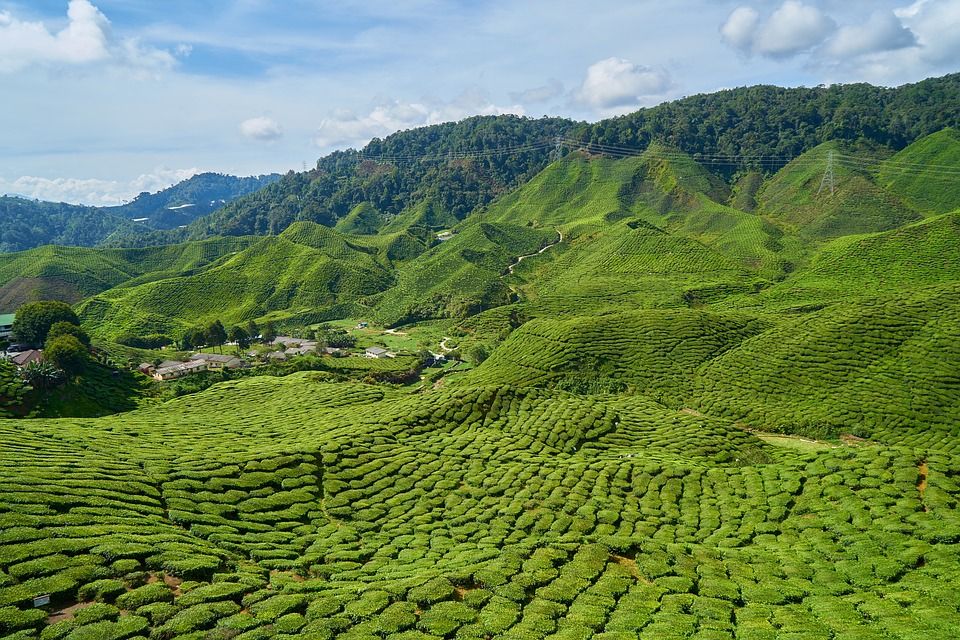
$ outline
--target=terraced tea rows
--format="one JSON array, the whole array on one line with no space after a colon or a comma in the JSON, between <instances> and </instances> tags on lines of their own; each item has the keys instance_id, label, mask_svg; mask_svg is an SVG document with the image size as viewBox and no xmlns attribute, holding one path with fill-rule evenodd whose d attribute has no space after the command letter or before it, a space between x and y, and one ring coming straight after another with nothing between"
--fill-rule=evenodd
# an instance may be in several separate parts
<instances>
[{"instance_id":1,"label":"terraced tea rows","mask_svg":"<svg viewBox=\"0 0 960 640\"><path fill-rule=\"evenodd\" d=\"M412 396L395 395L375 386L322 383L307 373L230 382L155 408L98 420L1 421L0 484L0 624L6 634L24 638L266 638L270 637L345 638L591 638L942 638L960 623L957 502L960 459L940 449L873 445L807 454L771 447L727 423L669 410L641 398L596 398L506 387L482 387ZM30 607L33 596L50 594L56 608L72 607L62 620Z\"/></svg>"}]
</instances>

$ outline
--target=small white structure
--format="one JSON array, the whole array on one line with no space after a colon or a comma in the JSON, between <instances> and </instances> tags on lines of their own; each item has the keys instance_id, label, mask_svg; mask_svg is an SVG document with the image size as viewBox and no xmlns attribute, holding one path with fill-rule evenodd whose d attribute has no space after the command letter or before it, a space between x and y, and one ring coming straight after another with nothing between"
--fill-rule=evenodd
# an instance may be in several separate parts
<instances>
[{"instance_id":1,"label":"small white structure","mask_svg":"<svg viewBox=\"0 0 960 640\"><path fill-rule=\"evenodd\" d=\"M369 358L380 359L388 357L392 357L392 354L387 350L383 348L374 346L375 347L367 347L365 350L365 356Z\"/></svg>"}]
</instances>

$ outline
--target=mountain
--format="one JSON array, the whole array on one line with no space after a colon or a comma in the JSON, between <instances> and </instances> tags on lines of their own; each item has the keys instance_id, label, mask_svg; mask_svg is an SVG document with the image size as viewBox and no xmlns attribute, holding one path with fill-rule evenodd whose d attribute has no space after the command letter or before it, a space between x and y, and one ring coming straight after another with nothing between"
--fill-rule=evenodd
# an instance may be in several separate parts
<instances>
[{"instance_id":1,"label":"mountain","mask_svg":"<svg viewBox=\"0 0 960 640\"><path fill-rule=\"evenodd\" d=\"M196 378L163 387L102 364L73 390L55 389L41 417L0 420L0 636L23 639L307 638L353 640L941 639L955 637L960 620L960 205L951 179L958 165L954 76L893 90L862 86L791 90L753 88L694 98L571 132L569 123L494 117L397 134L376 162L365 151L333 154L311 172L291 175L179 230L153 232L167 239L195 235L181 244L133 249L43 247L0 256L0 295L13 299L35 290L69 295L87 330L108 353L120 333L168 333L211 323L274 322L279 330L305 334L328 322L364 346L388 345L397 358L318 357L224 374L202 392L187 388ZM531 146L452 157L456 141L482 142L485 130L526 137ZM25 387L11 362L0 361L0 413L23 415ZM663 138L628 151L571 135L604 130ZM562 135L563 153L547 156L554 144L532 142L552 126ZM426 367L423 348L467 360ZM769 165L744 156L782 147L787 153ZM741 154L717 163L717 144ZM204 238L219 227L238 235ZM717 108L734 109L724 126Z\"/></svg>"},{"instance_id":2,"label":"mountain","mask_svg":"<svg viewBox=\"0 0 960 640\"><path fill-rule=\"evenodd\" d=\"M142 193L129 203L110 207L92 207L46 202L11 196L0 196L0 252L14 252L49 244L73 246L116 246L148 244L152 239L157 243L168 243L169 239L150 230L170 229L185 225L238 197L257 190L279 179L278 174L241 178L213 173L203 173L154 194Z\"/></svg>"}]
</instances>

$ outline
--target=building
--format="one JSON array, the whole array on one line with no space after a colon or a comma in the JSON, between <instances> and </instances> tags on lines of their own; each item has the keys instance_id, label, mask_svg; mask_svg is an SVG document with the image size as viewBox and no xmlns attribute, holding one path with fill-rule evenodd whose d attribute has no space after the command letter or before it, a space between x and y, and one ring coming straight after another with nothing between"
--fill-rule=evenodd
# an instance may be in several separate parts
<instances>
[{"instance_id":1,"label":"building","mask_svg":"<svg viewBox=\"0 0 960 640\"><path fill-rule=\"evenodd\" d=\"M267 358L272 361L287 361L288 357L285 352L281 351L275 351L267 354Z\"/></svg>"},{"instance_id":2,"label":"building","mask_svg":"<svg viewBox=\"0 0 960 640\"><path fill-rule=\"evenodd\" d=\"M0 340L9 340L12 336L12 329L15 318L15 314L2 314L0 317Z\"/></svg>"},{"instance_id":3,"label":"building","mask_svg":"<svg viewBox=\"0 0 960 640\"><path fill-rule=\"evenodd\" d=\"M23 367L33 362L38 362L42 360L42 351L31 349L14 354L10 357L10 361L18 367Z\"/></svg>"},{"instance_id":4,"label":"building","mask_svg":"<svg viewBox=\"0 0 960 640\"><path fill-rule=\"evenodd\" d=\"M203 353L199 353L190 357L190 361L198 362L202 361L207 363L208 369L233 369L242 368L246 363L238 357L229 355Z\"/></svg>"},{"instance_id":5,"label":"building","mask_svg":"<svg viewBox=\"0 0 960 640\"><path fill-rule=\"evenodd\" d=\"M272 344L276 346L282 345L287 348L292 347L296 347L308 341L305 339L295 338L287 336L278 336L273 340Z\"/></svg>"},{"instance_id":6,"label":"building","mask_svg":"<svg viewBox=\"0 0 960 640\"><path fill-rule=\"evenodd\" d=\"M154 371L153 376L156 380L165 381L170 380L205 371L209 368L205 361L178 362L176 365L158 368Z\"/></svg>"},{"instance_id":7,"label":"building","mask_svg":"<svg viewBox=\"0 0 960 640\"><path fill-rule=\"evenodd\" d=\"M382 358L391 357L392 355L389 351L383 348L379 347L367 347L365 350L365 356L369 358L381 359Z\"/></svg>"}]
</instances>

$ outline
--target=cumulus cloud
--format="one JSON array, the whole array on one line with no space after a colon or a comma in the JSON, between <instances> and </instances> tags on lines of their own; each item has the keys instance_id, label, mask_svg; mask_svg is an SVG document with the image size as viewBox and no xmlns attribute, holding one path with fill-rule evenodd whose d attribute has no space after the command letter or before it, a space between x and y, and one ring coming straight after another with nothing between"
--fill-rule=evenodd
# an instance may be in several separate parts
<instances>
[{"instance_id":1,"label":"cumulus cloud","mask_svg":"<svg viewBox=\"0 0 960 640\"><path fill-rule=\"evenodd\" d=\"M824 54L837 58L853 56L900 49L917 45L917 36L892 12L874 12L864 24L841 27L824 47Z\"/></svg>"},{"instance_id":2,"label":"cumulus cloud","mask_svg":"<svg viewBox=\"0 0 960 640\"><path fill-rule=\"evenodd\" d=\"M823 43L837 27L836 22L817 7L805 4L798 0L787 0L763 21L756 10L750 7L739 7L732 12L720 30L723 38L730 45L748 54L757 54L774 58L785 58L810 50Z\"/></svg>"},{"instance_id":3,"label":"cumulus cloud","mask_svg":"<svg viewBox=\"0 0 960 640\"><path fill-rule=\"evenodd\" d=\"M265 116L261 116L248 119L242 122L239 128L242 135L253 140L270 142L278 139L282 137L283 131L280 125L274 120Z\"/></svg>"},{"instance_id":4,"label":"cumulus cloud","mask_svg":"<svg viewBox=\"0 0 960 640\"><path fill-rule=\"evenodd\" d=\"M636 64L622 58L612 57L595 63L589 67L582 85L575 93L575 100L604 114L637 107L665 94L672 86L670 75L664 70Z\"/></svg>"},{"instance_id":5,"label":"cumulus cloud","mask_svg":"<svg viewBox=\"0 0 960 640\"><path fill-rule=\"evenodd\" d=\"M187 179L201 172L198 168L182 169L171 169L164 167L158 167L152 173L143 174L127 182L97 179L59 178L48 178L32 176L24 176L11 180L0 179L0 192L40 200L97 206L111 206L120 204L131 199L143 191L155 192Z\"/></svg>"},{"instance_id":6,"label":"cumulus cloud","mask_svg":"<svg viewBox=\"0 0 960 640\"><path fill-rule=\"evenodd\" d=\"M44 23L20 20L7 11L0 11L0 72L16 72L32 66L65 66L98 63L111 63L141 72L155 72L171 68L177 60L168 52L144 45L134 38L116 38L112 33L110 23L104 14L88 0L69 0L67 12L67 24L59 31L51 31Z\"/></svg>"},{"instance_id":7,"label":"cumulus cloud","mask_svg":"<svg viewBox=\"0 0 960 640\"><path fill-rule=\"evenodd\" d=\"M374 137L383 137L400 130L458 120L475 115L502 115L506 114L525 115L525 108L518 104L504 106L493 104L485 93L478 91L469 91L448 102L439 101L405 102L398 100L384 101L376 105L368 113L359 113L349 110L337 110L321 122L313 141L316 146L325 149L337 147L361 147Z\"/></svg>"}]
</instances>

